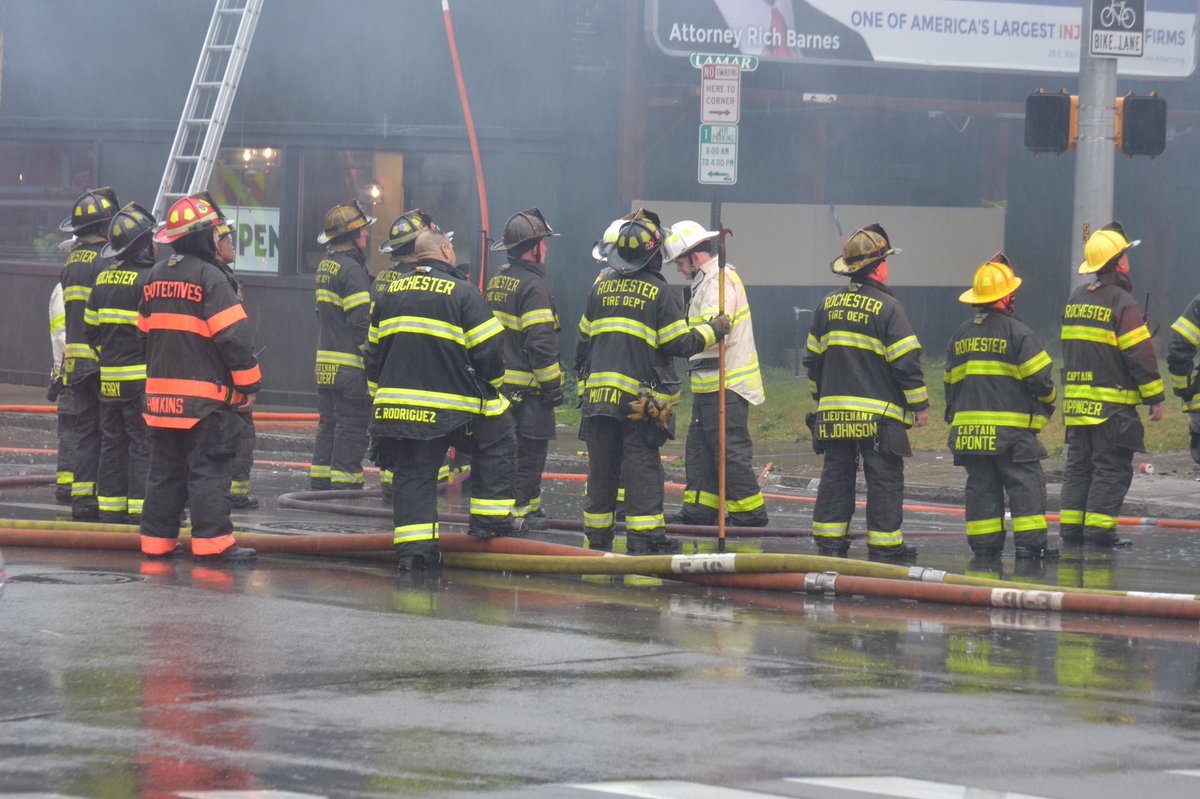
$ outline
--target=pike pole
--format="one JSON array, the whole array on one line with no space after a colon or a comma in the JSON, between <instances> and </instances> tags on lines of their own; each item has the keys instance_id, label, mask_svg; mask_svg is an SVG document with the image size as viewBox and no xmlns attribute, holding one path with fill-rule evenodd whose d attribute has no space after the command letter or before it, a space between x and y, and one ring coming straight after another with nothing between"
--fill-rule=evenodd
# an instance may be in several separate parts
<instances>
[{"instance_id":1,"label":"pike pole","mask_svg":"<svg viewBox=\"0 0 1200 799\"><path fill-rule=\"evenodd\" d=\"M727 444L726 427L726 335L718 343L718 530L718 553L725 553L726 525L726 448ZM725 299L726 237L733 232L723 226L720 216L721 208L718 198L715 202L715 212L718 234L718 315L725 315Z\"/></svg>"}]
</instances>

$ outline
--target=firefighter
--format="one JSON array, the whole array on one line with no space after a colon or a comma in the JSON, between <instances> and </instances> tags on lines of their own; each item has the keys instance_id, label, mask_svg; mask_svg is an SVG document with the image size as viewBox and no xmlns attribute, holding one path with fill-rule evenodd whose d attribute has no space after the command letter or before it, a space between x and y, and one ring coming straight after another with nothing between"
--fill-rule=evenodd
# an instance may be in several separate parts
<instances>
[{"instance_id":1,"label":"firefighter","mask_svg":"<svg viewBox=\"0 0 1200 799\"><path fill-rule=\"evenodd\" d=\"M375 444L375 462L394 470L394 543L400 572L435 569L440 566L437 483L439 469L451 445L469 454L472 461L469 535L480 538L522 534L528 529L524 520L513 516L512 466L515 455L515 433L506 398L499 392L504 373L500 324L477 291L455 268L455 248L445 233L426 229L416 238L414 270L393 281L374 304L365 361L368 379L376 385L370 430Z\"/></svg>"},{"instance_id":2,"label":"firefighter","mask_svg":"<svg viewBox=\"0 0 1200 799\"><path fill-rule=\"evenodd\" d=\"M370 282L365 251L369 228L376 220L366 214L356 200L336 205L327 212L317 242L328 246L327 256L318 265L315 277L319 333L315 372L318 391L319 420L310 472L310 486L313 490L342 489L361 489L364 484L362 462L367 446L367 430L371 403L363 367L363 352L369 327L370 309Z\"/></svg>"},{"instance_id":3,"label":"firefighter","mask_svg":"<svg viewBox=\"0 0 1200 799\"><path fill-rule=\"evenodd\" d=\"M1171 325L1167 361L1174 393L1183 400L1183 411L1189 414L1190 452L1194 461L1200 464L1200 399L1196 395L1200 391L1195 370L1195 357L1200 347L1200 295L1196 295L1188 305L1178 319Z\"/></svg>"},{"instance_id":4,"label":"firefighter","mask_svg":"<svg viewBox=\"0 0 1200 799\"><path fill-rule=\"evenodd\" d=\"M190 196L173 203L153 240L160 244L171 244L176 254L153 266L139 309L138 327L146 334L147 373L144 417L147 422L150 469L140 531L142 552L149 557L173 557L184 553L178 540L180 515L186 503L192 520L191 547L193 555L202 562L244 562L255 557L255 550L238 546L232 534L227 491L231 479L233 459L244 424L238 413L250 411L261 384L261 372L252 349L246 314L217 257L219 215L205 198Z\"/></svg>"},{"instance_id":5,"label":"firefighter","mask_svg":"<svg viewBox=\"0 0 1200 799\"><path fill-rule=\"evenodd\" d=\"M503 351L506 368L502 390L511 402L516 425L517 455L514 479L515 515L525 517L531 529L545 529L548 523L541 507L541 482L550 440L555 439L556 423L554 409L563 403L562 372L559 359L558 334L560 327L553 296L544 277L548 239L557 236L537 207L514 213L506 222L501 240L490 249L507 253L507 261L487 284L485 299L504 328Z\"/></svg>"},{"instance_id":6,"label":"firefighter","mask_svg":"<svg viewBox=\"0 0 1200 799\"><path fill-rule=\"evenodd\" d=\"M730 525L762 528L769 522L764 500L752 466L752 444L748 427L749 408L765 401L747 293L734 266L724 267L724 308L733 326L725 342L726 508ZM719 450L718 353L715 346L690 357L688 367L693 403L685 447L686 479L682 511L677 520L684 524L712 525L717 523ZM720 235L691 220L673 225L664 245L665 259L673 260L681 276L691 282L691 297L687 312L689 324L698 324L718 315L720 266L712 251L712 242Z\"/></svg>"},{"instance_id":7,"label":"firefighter","mask_svg":"<svg viewBox=\"0 0 1200 799\"><path fill-rule=\"evenodd\" d=\"M1065 376L1063 408L1067 449L1061 498L1060 532L1063 542L1076 543L1083 541L1102 547L1127 547L1132 542L1118 539L1116 529L1119 510L1132 480L1134 452L1145 451L1143 426L1137 412L1137 404L1150 404L1150 418L1157 423L1163 416L1164 387L1145 317L1130 292L1128 251L1141 242L1129 240L1119 223L1114 222L1089 236L1078 272L1095 278L1073 290L1064 309L1062 331Z\"/></svg>"},{"instance_id":8,"label":"firefighter","mask_svg":"<svg viewBox=\"0 0 1200 799\"><path fill-rule=\"evenodd\" d=\"M52 365L46 397L47 401L57 403L56 422L56 435L57 441L55 502L70 506L73 477L72 468L76 419L70 401L70 393L63 391L63 367L66 341L65 307L61 282L57 282L52 291L48 309L52 355ZM72 238L65 243L69 245L68 249L73 249L76 240Z\"/></svg>"},{"instance_id":9,"label":"firefighter","mask_svg":"<svg viewBox=\"0 0 1200 799\"><path fill-rule=\"evenodd\" d=\"M231 510L252 510L260 507L259 499L251 492L251 473L256 442L256 429L251 409L240 412L243 428L238 440L228 494ZM223 273L229 281L239 302L244 302L243 286L234 273L233 266L236 259L236 246L234 242L234 227L223 215L215 203L211 203L217 211L218 215L216 258ZM205 192L204 199L210 199Z\"/></svg>"},{"instance_id":10,"label":"firefighter","mask_svg":"<svg viewBox=\"0 0 1200 799\"><path fill-rule=\"evenodd\" d=\"M607 259L612 272L593 284L580 325L575 355L575 370L584 384L580 438L587 442L589 455L588 490L584 521L590 548L611 551L618 483L624 480L628 555L642 555L679 552L679 541L666 536L662 510L664 473L659 453L661 445L674 436L673 407L678 401L679 382L671 359L690 356L709 348L730 331L729 317L723 315L690 327L678 295L670 289L661 272L665 229L645 215L623 224Z\"/></svg>"},{"instance_id":11,"label":"firefighter","mask_svg":"<svg viewBox=\"0 0 1200 799\"><path fill-rule=\"evenodd\" d=\"M129 203L113 216L107 232L108 244L101 250L101 257L112 260L111 265L98 274L85 311L89 344L99 355L101 398L100 406L101 444L97 486L97 496L101 522L138 524L141 517L147 474L146 425L142 415L146 373L145 341L137 326L139 304L158 251L152 237L157 222L150 213L136 203Z\"/></svg>"},{"instance_id":12,"label":"firefighter","mask_svg":"<svg viewBox=\"0 0 1200 799\"><path fill-rule=\"evenodd\" d=\"M927 424L929 402L921 365L921 346L900 303L887 288L888 257L901 251L892 247L882 226L874 224L856 231L845 243L842 255L831 263L833 273L851 278L849 285L824 297L808 335L805 360L812 396L819 403L811 421L815 451L825 455L813 517L813 535L821 554L845 557L850 547L849 528L855 505L855 481L860 458L867 484L866 522L869 558L912 560L917 549L904 543L901 529L905 457L912 456L906 429Z\"/></svg>"},{"instance_id":13,"label":"firefighter","mask_svg":"<svg viewBox=\"0 0 1200 799\"><path fill-rule=\"evenodd\" d=\"M375 276L371 289L372 305L386 290L389 283L394 279L411 270L415 262L414 253L416 237L424 230L436 227L430 215L418 208L407 211L396 218L389 229L388 238L378 246L378 251L390 255L389 264ZM380 483L383 502L391 507L393 494L393 475L390 469L380 468ZM372 393L375 387L369 384L369 389Z\"/></svg>"},{"instance_id":14,"label":"firefighter","mask_svg":"<svg viewBox=\"0 0 1200 799\"><path fill-rule=\"evenodd\" d=\"M1035 559L1058 556L1058 549L1048 548L1045 512L1045 479L1041 462L1048 455L1037 436L1052 414L1056 397L1051 360L1033 332L1015 316L1015 292L1022 282L1001 252L977 268L971 288L960 295L960 302L973 306L977 313L960 326L948 344L944 379L946 403L945 419L949 426L948 446L953 454L955 464L966 468L965 508L967 541L978 558L998 557L1005 545L1005 493L1009 498L1016 558Z\"/></svg>"},{"instance_id":15,"label":"firefighter","mask_svg":"<svg viewBox=\"0 0 1200 799\"><path fill-rule=\"evenodd\" d=\"M69 403L75 416L72 468L72 519L97 521L99 514L95 483L99 464L100 442L100 379L98 355L88 343L85 311L96 277L110 263L100 253L107 241L108 223L120 206L112 189L103 187L86 191L76 201L71 215L60 224L60 231L74 234L77 243L68 256L60 278L64 298L66 337L62 374L64 389L69 392Z\"/></svg>"}]
</instances>

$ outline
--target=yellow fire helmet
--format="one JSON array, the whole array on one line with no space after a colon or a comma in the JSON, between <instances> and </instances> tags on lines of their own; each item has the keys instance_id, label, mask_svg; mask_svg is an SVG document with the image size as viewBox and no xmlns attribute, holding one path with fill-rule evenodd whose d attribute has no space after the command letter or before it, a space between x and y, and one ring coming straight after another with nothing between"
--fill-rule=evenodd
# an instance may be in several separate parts
<instances>
[{"instance_id":1,"label":"yellow fire helmet","mask_svg":"<svg viewBox=\"0 0 1200 799\"><path fill-rule=\"evenodd\" d=\"M376 219L368 215L356 199L348 202L340 203L331 208L326 214L323 221L323 230L317 237L317 244L326 244L338 237L351 233L375 223Z\"/></svg>"},{"instance_id":2,"label":"yellow fire helmet","mask_svg":"<svg viewBox=\"0 0 1200 799\"><path fill-rule=\"evenodd\" d=\"M887 234L880 225L876 223L858 230L849 237L844 246L842 255L831 263L831 269L836 275L852 275L874 266L891 255L900 253L901 249L891 247Z\"/></svg>"},{"instance_id":3,"label":"yellow fire helmet","mask_svg":"<svg viewBox=\"0 0 1200 799\"><path fill-rule=\"evenodd\" d=\"M1140 240L1129 241L1123 228L1119 222L1114 221L1089 236L1085 246L1085 260L1078 268L1078 274L1095 274L1108 265L1118 260L1124 253L1140 244Z\"/></svg>"},{"instance_id":4,"label":"yellow fire helmet","mask_svg":"<svg viewBox=\"0 0 1200 799\"><path fill-rule=\"evenodd\" d=\"M1022 279L1014 274L1010 263L1004 254L1000 252L978 267L975 272L971 288L961 294L959 298L960 302L973 305L981 305L993 303L1010 295L1021 285Z\"/></svg>"}]
</instances>

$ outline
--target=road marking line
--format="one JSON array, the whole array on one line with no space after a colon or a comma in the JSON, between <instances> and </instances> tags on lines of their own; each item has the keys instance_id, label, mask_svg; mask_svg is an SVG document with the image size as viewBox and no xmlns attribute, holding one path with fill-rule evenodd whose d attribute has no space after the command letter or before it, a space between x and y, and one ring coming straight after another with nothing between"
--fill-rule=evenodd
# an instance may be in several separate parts
<instances>
[{"instance_id":1,"label":"road marking line","mask_svg":"<svg viewBox=\"0 0 1200 799\"><path fill-rule=\"evenodd\" d=\"M887 796L896 799L1048 799L1044 797L1004 791L896 777L844 777L840 778L788 778L784 781Z\"/></svg>"},{"instance_id":2,"label":"road marking line","mask_svg":"<svg viewBox=\"0 0 1200 799\"><path fill-rule=\"evenodd\" d=\"M602 783L580 784L571 784L569 787L643 799L780 799L779 794L767 794L680 781L616 781Z\"/></svg>"},{"instance_id":3,"label":"road marking line","mask_svg":"<svg viewBox=\"0 0 1200 799\"><path fill-rule=\"evenodd\" d=\"M216 790L208 791L175 792L177 796L187 799L327 799L323 796L278 790Z\"/></svg>"},{"instance_id":4,"label":"road marking line","mask_svg":"<svg viewBox=\"0 0 1200 799\"><path fill-rule=\"evenodd\" d=\"M1169 770L1168 773L1181 776L1200 777L1200 770Z\"/></svg>"}]
</instances>

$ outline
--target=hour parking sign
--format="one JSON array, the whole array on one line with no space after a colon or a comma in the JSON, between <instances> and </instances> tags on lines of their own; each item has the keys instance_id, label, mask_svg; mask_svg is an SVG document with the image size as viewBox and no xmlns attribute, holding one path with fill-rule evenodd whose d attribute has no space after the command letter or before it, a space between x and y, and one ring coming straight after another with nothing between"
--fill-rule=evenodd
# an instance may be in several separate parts
<instances>
[{"instance_id":1,"label":"hour parking sign","mask_svg":"<svg viewBox=\"0 0 1200 799\"><path fill-rule=\"evenodd\" d=\"M737 183L738 126L722 124L701 124L699 130L698 180L700 184L731 185Z\"/></svg>"}]
</instances>

